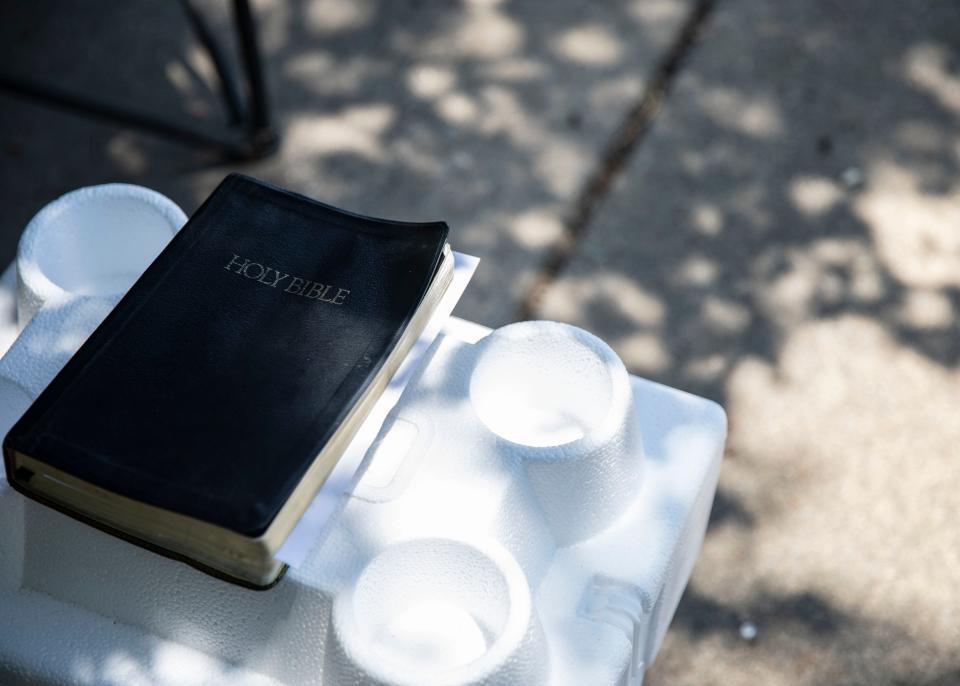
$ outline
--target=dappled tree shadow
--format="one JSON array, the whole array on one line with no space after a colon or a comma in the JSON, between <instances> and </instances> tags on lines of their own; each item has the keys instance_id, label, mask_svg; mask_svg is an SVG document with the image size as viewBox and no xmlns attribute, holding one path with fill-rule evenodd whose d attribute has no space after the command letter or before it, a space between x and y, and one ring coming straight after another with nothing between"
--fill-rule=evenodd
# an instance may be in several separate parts
<instances>
[{"instance_id":1,"label":"dappled tree shadow","mask_svg":"<svg viewBox=\"0 0 960 686\"><path fill-rule=\"evenodd\" d=\"M851 620L815 594L804 593L782 598L759 595L751 600L748 607L729 607L697 592L695 588L690 588L685 594L673 625L694 637L700 637L712 633L722 633L732 637L738 634L741 624L749 621L766 629L775 624L795 623L806 633L825 636L834 635L844 624L848 624Z\"/></svg>"},{"instance_id":2,"label":"dappled tree shadow","mask_svg":"<svg viewBox=\"0 0 960 686\"><path fill-rule=\"evenodd\" d=\"M960 665L944 667L927 663L922 656L930 650L897 626L846 613L816 594L807 593L778 597L759 592L747 603L724 604L702 595L692 586L685 593L669 636L662 659L649 674L645 683L653 685L675 683L678 677L688 673L698 675L697 683L711 684L740 683L745 674L761 682L779 678L784 683L890 684L894 686L956 685L960 676ZM748 640L740 636L740 629L747 621L756 628L756 636ZM724 671L727 660L742 664L741 674L733 675Z\"/></svg>"},{"instance_id":3,"label":"dappled tree shadow","mask_svg":"<svg viewBox=\"0 0 960 686\"><path fill-rule=\"evenodd\" d=\"M535 310L542 316L576 322L605 336L637 373L717 399L731 410L730 449L702 562L675 622L683 638L668 643L650 675L651 683L902 683L947 680L956 672L957 619L943 616L923 592L949 595L937 556L910 558L885 555L883 549L921 539L948 547L952 536L938 525L940 511L956 511L955 426L937 419L958 396L960 263L957 129L960 68L950 50L958 37L956 8L905 12L894 3L818 3L798 5L731 0L720 2L667 96L666 104L607 198L600 202L580 247ZM737 637L737 625L757 612L780 639L748 644ZM909 502L909 527L895 516L900 501ZM884 596L898 597L899 617L884 607ZM937 623L913 616L918 612L940 617Z\"/></svg>"},{"instance_id":4,"label":"dappled tree shadow","mask_svg":"<svg viewBox=\"0 0 960 686\"><path fill-rule=\"evenodd\" d=\"M575 320L607 335L636 372L723 401L728 374L737 361L752 356L775 361L784 334L804 322L857 313L879 322L902 342L941 365L960 363L960 319L953 315L960 300L960 256L954 235L943 235L947 203L957 195L958 161L955 144L960 69L944 47L954 44L956 25L931 10L900 12L894 4L882 5L891 18L861 34L854 27L879 9L871 3L818 3L817 8L764 9L760 3L730 2L735 10L717 13L722 36L700 60L696 50L669 95L667 107L609 199L598 210L583 250L576 251L560 287L547 294L540 313ZM755 25L755 45L741 55L729 39L738 20ZM907 216L926 200L933 206L918 219ZM925 274L925 259L936 273Z\"/></svg>"},{"instance_id":5,"label":"dappled tree shadow","mask_svg":"<svg viewBox=\"0 0 960 686\"><path fill-rule=\"evenodd\" d=\"M443 218L451 224L458 248L485 257L460 313L491 326L509 321L548 248L560 237L564 209L594 165L602 144L643 90L647 75L685 16L683 0L653 2L572 3L561 11L551 3L428 3L415 0L316 0L314 2L259 2L261 32L275 110L283 136L280 154L241 169L353 211L410 220ZM212 118L221 116L209 86L192 78L210 73L172 3L143 0L118 13L104 0L80 8L61 0L46 0L28 8L18 7L0 34L7 65L95 93L115 93L162 111L203 110ZM0 255L12 256L17 232L35 208L60 191L105 180L134 180L167 193L191 212L227 171L198 152L5 98L0 130L5 135L8 164L0 165L0 191L18 199L3 228ZM227 35L230 22L222 2L204 2L221 35ZM73 13L88 15L81 33L70 39ZM110 54L126 56L116 77Z\"/></svg>"},{"instance_id":6,"label":"dappled tree shadow","mask_svg":"<svg viewBox=\"0 0 960 686\"><path fill-rule=\"evenodd\" d=\"M571 259L534 309L538 315L584 325L612 343L633 372L734 405L743 395L735 377L761 370L771 386L784 382L783 351L808 327L853 317L945 376L960 368L960 272L957 120L960 114L960 68L955 52L960 17L953 5L857 2L767 3L757 0L718 0L654 122L605 196L590 199L594 209ZM569 220L609 138L636 104L692 5L676 0L589 3L491 2L466 5L413 0L282 2L259 2L263 43L283 147L274 159L242 166L243 170L351 210L409 220L447 219L457 247L486 258L458 313L490 326L509 322L558 245L565 249ZM960 681L956 660L910 616L894 621L852 611L838 599L858 581L816 578L815 566L800 591L765 588L762 575L795 574L787 545L772 548L788 561L762 559L761 544L800 532L811 502L836 514L839 528L854 517L823 494L823 463L851 461L849 454L819 455L819 435L800 445L751 442L768 421L761 408L751 416L732 412L729 451L703 560L649 681L735 683L719 670L745 664L737 677L757 682L950 684ZM10 5L0 26L0 58L12 68L97 93L108 93L166 112L220 119L208 74L174 2L47 1ZM0 96L0 196L7 211L0 223L0 259L11 260L21 228L42 203L78 186L123 179L158 188L191 212L229 169L211 154ZM749 644L736 635L745 618L758 623L761 637ZM230 23L221 3L204 3L222 34ZM903 517L923 509L927 493L911 493ZM855 531L820 543L824 551L865 534Z\"/></svg>"}]
</instances>

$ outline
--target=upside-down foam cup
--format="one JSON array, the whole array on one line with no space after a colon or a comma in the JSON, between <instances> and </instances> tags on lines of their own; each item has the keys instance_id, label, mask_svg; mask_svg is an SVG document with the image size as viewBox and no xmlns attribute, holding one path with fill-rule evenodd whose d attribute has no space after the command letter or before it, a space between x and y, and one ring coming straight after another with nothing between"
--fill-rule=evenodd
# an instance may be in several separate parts
<instances>
[{"instance_id":1,"label":"upside-down foam cup","mask_svg":"<svg viewBox=\"0 0 960 686\"><path fill-rule=\"evenodd\" d=\"M147 188L128 184L106 184L83 188L70 192L47 205L30 221L20 239L16 261L18 288L18 321L21 329L46 302L59 302L68 296L83 295L109 297L123 295L186 221L186 216L175 203L163 195Z\"/></svg>"},{"instance_id":2,"label":"upside-down foam cup","mask_svg":"<svg viewBox=\"0 0 960 686\"><path fill-rule=\"evenodd\" d=\"M331 656L325 665L324 682L386 686L448 686L473 684L538 686L546 683L548 659L541 626L534 610L526 577L514 558L496 542L468 542L442 538L422 538L395 543L371 559L351 586L340 593L334 602Z\"/></svg>"},{"instance_id":3,"label":"upside-down foam cup","mask_svg":"<svg viewBox=\"0 0 960 686\"><path fill-rule=\"evenodd\" d=\"M607 344L582 329L557 322L529 321L501 327L481 342L470 383L470 400L479 419L495 436L505 459L518 459L529 479L559 545L567 545L584 539L611 525L635 498L642 478L643 446L630 378L621 360Z\"/></svg>"}]
</instances>

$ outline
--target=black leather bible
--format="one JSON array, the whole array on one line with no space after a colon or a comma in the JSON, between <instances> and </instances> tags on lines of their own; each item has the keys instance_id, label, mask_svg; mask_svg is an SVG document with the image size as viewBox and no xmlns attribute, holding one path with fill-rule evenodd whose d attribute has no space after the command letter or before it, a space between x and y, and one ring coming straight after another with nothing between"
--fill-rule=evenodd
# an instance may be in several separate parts
<instances>
[{"instance_id":1,"label":"black leather bible","mask_svg":"<svg viewBox=\"0 0 960 686\"><path fill-rule=\"evenodd\" d=\"M277 580L285 567L272 557L293 528L419 334L451 280L452 264L445 223L401 223L353 215L241 175L231 175L216 189L9 432L2 445L8 480L21 492L125 538L253 587L267 587Z\"/></svg>"}]
</instances>

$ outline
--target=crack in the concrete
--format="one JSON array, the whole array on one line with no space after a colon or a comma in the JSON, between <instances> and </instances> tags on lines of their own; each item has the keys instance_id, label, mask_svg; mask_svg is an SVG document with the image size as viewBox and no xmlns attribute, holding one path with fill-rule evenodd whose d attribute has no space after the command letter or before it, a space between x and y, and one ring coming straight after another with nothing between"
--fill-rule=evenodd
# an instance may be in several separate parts
<instances>
[{"instance_id":1,"label":"crack in the concrete","mask_svg":"<svg viewBox=\"0 0 960 686\"><path fill-rule=\"evenodd\" d=\"M673 42L659 63L646 90L630 110L606 146L593 173L589 176L564 223L564 232L542 265L534 283L520 304L514 320L526 320L533 317L546 290L556 279L574 256L575 250L586 234L594 214L601 201L608 195L615 180L656 119L673 82L686 58L697 41L705 24L713 10L717 0L699 0L691 11Z\"/></svg>"}]
</instances>

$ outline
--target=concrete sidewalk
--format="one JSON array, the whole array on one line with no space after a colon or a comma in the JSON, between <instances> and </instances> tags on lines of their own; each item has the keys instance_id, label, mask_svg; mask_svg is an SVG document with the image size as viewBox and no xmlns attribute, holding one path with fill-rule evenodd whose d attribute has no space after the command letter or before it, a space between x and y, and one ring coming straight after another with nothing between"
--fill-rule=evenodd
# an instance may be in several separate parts
<instances>
[{"instance_id":1,"label":"concrete sidewalk","mask_svg":"<svg viewBox=\"0 0 960 686\"><path fill-rule=\"evenodd\" d=\"M457 248L486 258L464 302L462 315L492 326L510 321L549 249L561 237L564 213L598 160L606 140L643 93L659 59L689 12L689 0L624 3L582 3L569 0L521 3L322 0L290 3L277 0L258 3L260 30L282 146L276 157L238 169L356 212L407 220L447 220ZM52 2L55 12L24 2L7 9L0 31L0 59L20 73L156 111L222 118L210 81L211 67L189 36L177 2ZM77 186L112 180L133 180L169 194L190 214L230 169L200 152L3 96L0 112L0 200L15 209L0 220L0 258L12 258L19 229L42 203ZM222 36L230 38L230 20L220 0L202 2Z\"/></svg>"},{"instance_id":2,"label":"concrete sidewalk","mask_svg":"<svg viewBox=\"0 0 960 686\"><path fill-rule=\"evenodd\" d=\"M410 220L444 218L457 246L486 260L457 314L492 326L507 323L521 311L580 324L611 342L633 372L722 401L731 417L730 447L704 552L649 684L960 684L960 269L960 7L947 3L726 0L557 1L444 3L335 0L289 3L257 2L282 147L274 158L238 169L359 212ZM13 4L0 25L0 60L22 72L154 109L217 119L220 115L204 59L187 35L176 2L117 2ZM20 229L41 204L77 186L116 180L146 184L172 196L190 213L231 167L200 151L1 96L0 114L0 259L12 259ZM206 2L221 32L229 25L220 2ZM758 629L753 641L740 637L746 623Z\"/></svg>"},{"instance_id":3,"label":"concrete sidewalk","mask_svg":"<svg viewBox=\"0 0 960 686\"><path fill-rule=\"evenodd\" d=\"M958 6L863 2L770 3L751 0L718 2L654 125L594 217L573 258L534 310L539 316L576 322L607 337L636 372L715 398L727 407L731 424L729 448L707 544L664 649L648 678L654 684L960 684L960 324L960 69L957 56L960 16ZM755 640L743 641L738 628L747 621L758 627Z\"/></svg>"}]
</instances>

